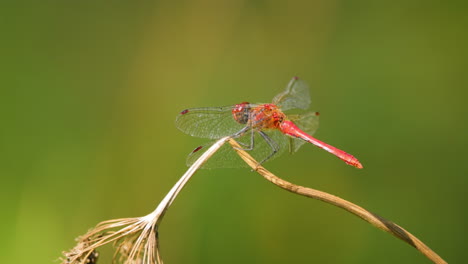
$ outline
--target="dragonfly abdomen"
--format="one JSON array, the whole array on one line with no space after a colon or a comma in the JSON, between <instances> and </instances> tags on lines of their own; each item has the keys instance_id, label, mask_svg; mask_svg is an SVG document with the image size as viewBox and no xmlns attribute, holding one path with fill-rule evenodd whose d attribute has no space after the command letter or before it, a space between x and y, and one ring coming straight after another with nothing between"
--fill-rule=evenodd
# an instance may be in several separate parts
<instances>
[{"instance_id":1,"label":"dragonfly abdomen","mask_svg":"<svg viewBox=\"0 0 468 264\"><path fill-rule=\"evenodd\" d=\"M363 168L362 164L352 155L323 142L309 135L300 129L292 122L288 120L281 124L280 129L284 134L304 140L336 156L342 160L349 165L351 165L357 168Z\"/></svg>"}]
</instances>

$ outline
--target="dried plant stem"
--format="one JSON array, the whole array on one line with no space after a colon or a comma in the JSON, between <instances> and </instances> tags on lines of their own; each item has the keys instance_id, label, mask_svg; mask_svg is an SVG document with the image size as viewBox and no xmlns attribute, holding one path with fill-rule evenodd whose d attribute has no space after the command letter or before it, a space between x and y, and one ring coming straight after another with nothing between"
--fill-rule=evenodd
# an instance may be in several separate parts
<instances>
[{"instance_id":1,"label":"dried plant stem","mask_svg":"<svg viewBox=\"0 0 468 264\"><path fill-rule=\"evenodd\" d=\"M126 264L162 264L162 260L159 251L159 243L157 233L159 225L168 209L179 193L188 181L203 164L222 146L231 138L225 137L218 140L198 158L167 194L153 212L143 217L114 219L101 222L95 227L82 236L77 239L78 242L76 246L67 252L63 252L65 258L62 258L62 264L89 264L96 263L98 255L96 249L106 244L113 242L116 248L113 264L116 260ZM117 228L121 229L115 230Z\"/></svg>"},{"instance_id":2,"label":"dried plant stem","mask_svg":"<svg viewBox=\"0 0 468 264\"><path fill-rule=\"evenodd\" d=\"M254 170L260 174L266 179L276 185L288 191L322 201L337 206L361 218L374 226L391 234L414 247L432 261L439 264L446 263L440 256L433 251L420 240L400 226L373 213L355 204L334 195L321 191L293 184L278 177L263 167L245 151L242 148L234 139L230 139L229 142L242 159Z\"/></svg>"}]
</instances>

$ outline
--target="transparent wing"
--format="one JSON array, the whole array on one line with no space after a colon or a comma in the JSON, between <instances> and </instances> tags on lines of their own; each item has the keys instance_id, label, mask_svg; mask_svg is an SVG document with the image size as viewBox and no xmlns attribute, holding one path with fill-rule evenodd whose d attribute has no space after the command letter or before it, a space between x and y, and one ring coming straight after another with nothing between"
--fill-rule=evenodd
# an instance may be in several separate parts
<instances>
[{"instance_id":1,"label":"transparent wing","mask_svg":"<svg viewBox=\"0 0 468 264\"><path fill-rule=\"evenodd\" d=\"M290 115L289 118L302 130L307 133L307 134L312 135L315 133L319 126L319 113L317 112L311 112L301 115ZM299 148L307 141L301 140L303 139L294 138L290 137L289 140L290 145L289 146L289 153L293 153L299 150Z\"/></svg>"},{"instance_id":2,"label":"transparent wing","mask_svg":"<svg viewBox=\"0 0 468 264\"><path fill-rule=\"evenodd\" d=\"M195 137L214 139L218 139L222 137L232 135L244 128L246 124L241 124L235 121L232 114L232 106L228 106L224 107L194 108L181 111L176 119L175 124L178 129L185 133Z\"/></svg>"},{"instance_id":3,"label":"transparent wing","mask_svg":"<svg viewBox=\"0 0 468 264\"><path fill-rule=\"evenodd\" d=\"M230 144L226 143L204 164L202 168L206 169L221 168L230 168L249 167L237 154ZM273 152L272 148L259 133L255 132L254 135L254 148L251 150L245 150L259 162L263 161L266 158ZM288 141L289 139L280 132L276 130L271 130L269 131L264 131L268 136L276 145L279 151L266 161L270 161L278 157L288 149ZM213 142L199 147L192 151L187 158L187 165L190 166L211 146ZM247 132L244 136L235 139L242 145L248 147L251 142L251 133Z\"/></svg>"},{"instance_id":4,"label":"transparent wing","mask_svg":"<svg viewBox=\"0 0 468 264\"><path fill-rule=\"evenodd\" d=\"M304 110L308 108L311 102L308 85L301 79L297 77L293 77L291 81L288 84L285 90L279 94L275 96L273 100L273 104L277 105L284 111L291 109L304 109Z\"/></svg>"}]
</instances>

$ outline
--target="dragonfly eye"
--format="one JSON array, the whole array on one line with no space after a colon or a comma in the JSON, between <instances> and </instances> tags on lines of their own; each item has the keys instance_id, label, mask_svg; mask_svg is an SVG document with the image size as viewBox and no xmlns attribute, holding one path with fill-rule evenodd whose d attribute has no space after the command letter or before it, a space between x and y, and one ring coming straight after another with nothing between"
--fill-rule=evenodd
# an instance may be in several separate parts
<instances>
[{"instance_id":1,"label":"dragonfly eye","mask_svg":"<svg viewBox=\"0 0 468 264\"><path fill-rule=\"evenodd\" d=\"M241 124L245 124L249 121L250 117L250 113L251 109L250 104L247 102L243 102L243 103L235 105L235 106L232 111L233 116L236 121Z\"/></svg>"}]
</instances>

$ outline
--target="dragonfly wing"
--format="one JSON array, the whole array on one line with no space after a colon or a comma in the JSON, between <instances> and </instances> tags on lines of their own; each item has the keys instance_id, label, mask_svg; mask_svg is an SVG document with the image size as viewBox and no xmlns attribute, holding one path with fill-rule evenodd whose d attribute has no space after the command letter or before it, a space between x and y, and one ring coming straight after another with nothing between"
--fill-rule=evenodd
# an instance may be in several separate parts
<instances>
[{"instance_id":1,"label":"dragonfly wing","mask_svg":"<svg viewBox=\"0 0 468 264\"><path fill-rule=\"evenodd\" d=\"M302 130L306 133L310 135L312 135L315 133L319 126L319 113L317 112L311 112L301 115L291 115L289 116L291 120L292 121ZM290 145L289 146L289 152L292 153L297 152L299 149L306 141L303 140L298 138L294 138L290 137L289 140Z\"/></svg>"},{"instance_id":2,"label":"dragonfly wing","mask_svg":"<svg viewBox=\"0 0 468 264\"><path fill-rule=\"evenodd\" d=\"M285 90L279 94L275 96L273 100L273 104L278 105L284 111L291 109L299 108L304 110L308 108L311 102L309 91L309 88L305 81L297 77L293 77L291 81L288 84Z\"/></svg>"},{"instance_id":3,"label":"dragonfly wing","mask_svg":"<svg viewBox=\"0 0 468 264\"><path fill-rule=\"evenodd\" d=\"M218 139L225 136L229 136L234 134L242 129L247 125L241 124L235 121L232 114L232 106L228 106L225 107L195 108L183 110L176 118L175 124L178 129L185 133L195 137L215 139Z\"/></svg>"},{"instance_id":4,"label":"dragonfly wing","mask_svg":"<svg viewBox=\"0 0 468 264\"><path fill-rule=\"evenodd\" d=\"M224 168L232 168L249 167L237 154L230 144L224 144L202 167L203 169ZM268 143L259 133L255 132L254 135L254 145L252 150L245 150L251 155L259 162L260 162L271 155L273 151L272 147ZM276 130L269 131L264 131L279 150L273 156L266 161L270 161L279 156L287 149L288 143L287 138L280 132ZM213 142L204 146L201 146L192 151L187 158L187 165L190 166L210 147ZM246 133L244 136L234 139L247 149L251 143L251 133Z\"/></svg>"},{"instance_id":5,"label":"dragonfly wing","mask_svg":"<svg viewBox=\"0 0 468 264\"><path fill-rule=\"evenodd\" d=\"M225 168L238 168L248 166L242 160L236 153L229 143L226 143L200 168L204 169ZM186 162L187 166L191 166L214 142L214 141L202 146L198 147L187 156Z\"/></svg>"}]
</instances>

